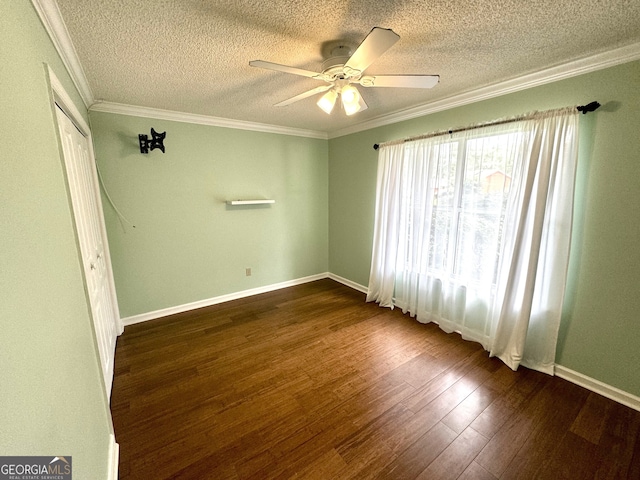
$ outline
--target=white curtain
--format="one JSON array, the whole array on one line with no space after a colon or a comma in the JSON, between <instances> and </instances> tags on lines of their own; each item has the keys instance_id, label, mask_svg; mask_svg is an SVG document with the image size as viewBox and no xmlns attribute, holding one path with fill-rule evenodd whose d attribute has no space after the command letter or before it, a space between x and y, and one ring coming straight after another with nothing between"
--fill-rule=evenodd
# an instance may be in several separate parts
<instances>
[{"instance_id":1,"label":"white curtain","mask_svg":"<svg viewBox=\"0 0 640 480\"><path fill-rule=\"evenodd\" d=\"M567 272L571 232L578 132L578 113L575 107L528 115L526 120L515 121L417 140L380 146L372 262L367 301L374 301L385 307L398 307L425 323L435 321L447 332L460 332L464 338L480 342L493 356L497 356L515 371L520 364L552 375Z\"/></svg>"}]
</instances>

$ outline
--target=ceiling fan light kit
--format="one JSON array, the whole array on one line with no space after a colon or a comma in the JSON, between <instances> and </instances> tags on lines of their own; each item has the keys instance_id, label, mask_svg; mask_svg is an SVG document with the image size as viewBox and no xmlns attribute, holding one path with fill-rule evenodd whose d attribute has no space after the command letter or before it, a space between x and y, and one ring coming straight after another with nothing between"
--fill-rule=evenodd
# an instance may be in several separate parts
<instances>
[{"instance_id":1,"label":"ceiling fan light kit","mask_svg":"<svg viewBox=\"0 0 640 480\"><path fill-rule=\"evenodd\" d=\"M350 85L347 85L342 88L341 95L342 104L346 114L349 116L354 114L367 108L367 106L359 92L356 88Z\"/></svg>"},{"instance_id":2,"label":"ceiling fan light kit","mask_svg":"<svg viewBox=\"0 0 640 480\"><path fill-rule=\"evenodd\" d=\"M317 104L326 114L331 114L339 95L346 115L351 115L368 108L361 94L353 84L358 84L365 87L433 88L439 81L439 75L387 75L363 76L363 72L378 58L396 43L400 38L396 33L389 29L375 27L371 31L351 56L351 48L345 45L338 45L331 50L331 57L324 62L320 73L260 60L250 61L250 66L303 76L328 83L278 103L274 106L286 106L303 99L326 91Z\"/></svg>"},{"instance_id":3,"label":"ceiling fan light kit","mask_svg":"<svg viewBox=\"0 0 640 480\"><path fill-rule=\"evenodd\" d=\"M336 102L337 98L337 93L333 88L327 92L318 100L317 104L326 114L331 114Z\"/></svg>"},{"instance_id":4,"label":"ceiling fan light kit","mask_svg":"<svg viewBox=\"0 0 640 480\"><path fill-rule=\"evenodd\" d=\"M339 95L340 96L342 105L345 112L348 116L352 115L367 108L367 105L357 89L348 84L341 87L337 85L323 95L316 104L326 113L330 115L332 111Z\"/></svg>"}]
</instances>

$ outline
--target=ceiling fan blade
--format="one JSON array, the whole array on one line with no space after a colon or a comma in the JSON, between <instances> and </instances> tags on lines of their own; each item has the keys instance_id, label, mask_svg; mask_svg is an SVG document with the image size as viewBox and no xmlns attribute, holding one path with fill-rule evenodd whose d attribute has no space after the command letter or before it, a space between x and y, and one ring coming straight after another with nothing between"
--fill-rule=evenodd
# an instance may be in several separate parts
<instances>
[{"instance_id":1,"label":"ceiling fan blade","mask_svg":"<svg viewBox=\"0 0 640 480\"><path fill-rule=\"evenodd\" d=\"M250 66L266 69L298 75L323 80L323 77L321 73L311 71L274 63L260 60L249 61Z\"/></svg>"},{"instance_id":2,"label":"ceiling fan blade","mask_svg":"<svg viewBox=\"0 0 640 480\"><path fill-rule=\"evenodd\" d=\"M313 89L293 97L287 100L285 100L274 105L275 106L286 106L293 103L316 94L324 92L332 88L334 86L331 84L327 85L324 85Z\"/></svg>"},{"instance_id":3,"label":"ceiling fan blade","mask_svg":"<svg viewBox=\"0 0 640 480\"><path fill-rule=\"evenodd\" d=\"M366 76L361 78L358 83L366 87L389 87L412 88L432 88L439 83L439 75L376 75L374 76Z\"/></svg>"},{"instance_id":4,"label":"ceiling fan blade","mask_svg":"<svg viewBox=\"0 0 640 480\"><path fill-rule=\"evenodd\" d=\"M345 64L346 67L362 72L401 38L390 29L386 29L378 27L374 27Z\"/></svg>"},{"instance_id":5,"label":"ceiling fan blade","mask_svg":"<svg viewBox=\"0 0 640 480\"><path fill-rule=\"evenodd\" d=\"M365 101L363 97L360 94L359 102L360 106L360 110L358 111L363 111L369 108Z\"/></svg>"}]
</instances>

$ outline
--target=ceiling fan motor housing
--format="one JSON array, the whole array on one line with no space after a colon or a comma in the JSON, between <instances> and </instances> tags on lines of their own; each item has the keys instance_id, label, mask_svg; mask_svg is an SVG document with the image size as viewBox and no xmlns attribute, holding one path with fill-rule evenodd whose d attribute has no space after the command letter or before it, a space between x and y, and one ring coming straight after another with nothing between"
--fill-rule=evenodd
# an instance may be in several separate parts
<instances>
[{"instance_id":1,"label":"ceiling fan motor housing","mask_svg":"<svg viewBox=\"0 0 640 480\"><path fill-rule=\"evenodd\" d=\"M353 55L354 49L353 47L345 44L338 44L329 49L329 56L322 64L322 73L334 80L338 80L353 77L353 72L346 72L344 69L344 65L348 62L349 58Z\"/></svg>"},{"instance_id":2,"label":"ceiling fan motor housing","mask_svg":"<svg viewBox=\"0 0 640 480\"><path fill-rule=\"evenodd\" d=\"M401 38L390 29L375 27L355 49L348 41L340 40L325 43L322 48L322 56L327 59L322 63L322 71L318 72L259 60L250 61L248 65L306 77L326 82L327 85L317 87L276 104L275 106L286 106L314 95L325 93L318 104L329 114L338 95L341 96L347 115L366 109L367 106L353 83L366 87L432 88L439 82L439 75L388 75L362 76L365 70ZM324 99L328 105L326 109L320 104Z\"/></svg>"}]
</instances>

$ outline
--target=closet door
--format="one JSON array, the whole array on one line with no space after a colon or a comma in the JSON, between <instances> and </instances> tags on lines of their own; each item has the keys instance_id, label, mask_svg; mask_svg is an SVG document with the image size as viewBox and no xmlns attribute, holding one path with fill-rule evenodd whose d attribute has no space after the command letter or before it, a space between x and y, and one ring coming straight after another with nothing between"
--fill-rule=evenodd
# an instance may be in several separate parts
<instances>
[{"instance_id":1,"label":"closet door","mask_svg":"<svg viewBox=\"0 0 640 480\"><path fill-rule=\"evenodd\" d=\"M108 250L104 221L91 145L88 138L83 135L65 113L56 104L56 110L75 222L83 263L85 282L89 298L107 395L110 399L113 374L116 339L121 330Z\"/></svg>"}]
</instances>

